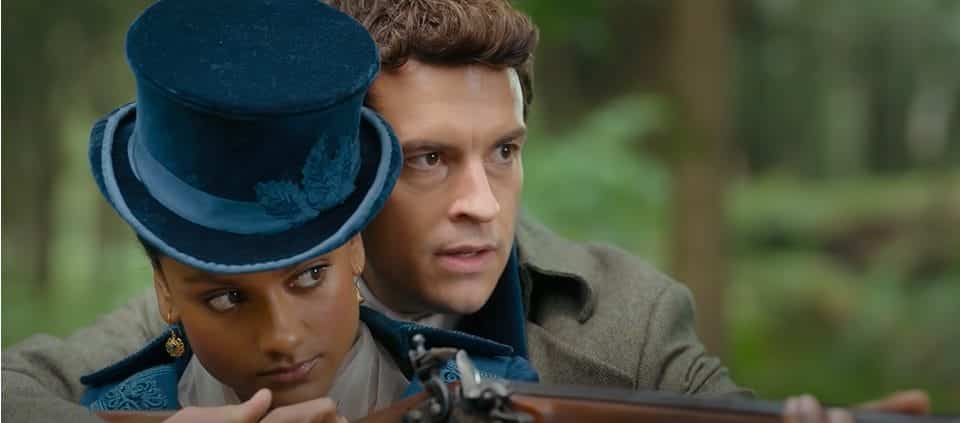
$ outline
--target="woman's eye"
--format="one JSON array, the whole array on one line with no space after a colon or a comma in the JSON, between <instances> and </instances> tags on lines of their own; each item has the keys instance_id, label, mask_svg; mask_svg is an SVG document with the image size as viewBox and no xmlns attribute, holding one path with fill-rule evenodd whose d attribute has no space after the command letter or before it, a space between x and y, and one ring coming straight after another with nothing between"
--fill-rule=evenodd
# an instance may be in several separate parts
<instances>
[{"instance_id":1,"label":"woman's eye","mask_svg":"<svg viewBox=\"0 0 960 423\"><path fill-rule=\"evenodd\" d=\"M434 168L439 165L441 157L439 152L430 152L408 158L406 161L407 165L413 168L421 170L429 170Z\"/></svg>"},{"instance_id":2,"label":"woman's eye","mask_svg":"<svg viewBox=\"0 0 960 423\"><path fill-rule=\"evenodd\" d=\"M238 291L232 290L234 291L228 291L208 299L207 302L210 307L219 312L223 312L231 310L243 301L242 294Z\"/></svg>"},{"instance_id":3,"label":"woman's eye","mask_svg":"<svg viewBox=\"0 0 960 423\"><path fill-rule=\"evenodd\" d=\"M292 282L292 286L299 288L308 288L316 286L323 281L327 266L323 265L324 266L314 266L297 276Z\"/></svg>"}]
</instances>

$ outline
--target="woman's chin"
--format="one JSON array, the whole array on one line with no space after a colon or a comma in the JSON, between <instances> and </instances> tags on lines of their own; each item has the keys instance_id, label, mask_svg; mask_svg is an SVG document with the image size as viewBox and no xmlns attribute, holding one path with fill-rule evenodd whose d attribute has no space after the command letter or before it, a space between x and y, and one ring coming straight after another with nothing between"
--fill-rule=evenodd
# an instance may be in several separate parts
<instances>
[{"instance_id":1,"label":"woman's chin","mask_svg":"<svg viewBox=\"0 0 960 423\"><path fill-rule=\"evenodd\" d=\"M276 408L300 403L325 397L329 391L330 385L329 381L324 382L318 381L309 381L293 386L271 387L272 395L271 408Z\"/></svg>"}]
</instances>

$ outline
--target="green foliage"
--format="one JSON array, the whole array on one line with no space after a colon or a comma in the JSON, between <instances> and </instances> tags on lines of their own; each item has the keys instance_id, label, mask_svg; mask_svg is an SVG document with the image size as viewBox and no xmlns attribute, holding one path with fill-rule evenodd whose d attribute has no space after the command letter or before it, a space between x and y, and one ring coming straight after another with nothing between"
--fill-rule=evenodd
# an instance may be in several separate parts
<instances>
[{"instance_id":1,"label":"green foliage","mask_svg":"<svg viewBox=\"0 0 960 423\"><path fill-rule=\"evenodd\" d=\"M650 257L658 256L660 238L656 230L664 225L664 211L666 204L666 176L662 165L636 147L642 137L660 128L663 123L662 108L655 97L626 97L613 102L590 115L577 130L560 135L547 134L542 131L533 131L523 154L525 173L524 202L527 211L551 226L565 229L567 234L579 239L603 239Z\"/></svg>"},{"instance_id":2,"label":"green foliage","mask_svg":"<svg viewBox=\"0 0 960 423\"><path fill-rule=\"evenodd\" d=\"M932 224L937 241L928 238L933 210L960 220L960 171L948 174L928 173L821 180L774 174L737 181L733 188L728 206L732 281L727 294L729 353L726 359L737 382L772 400L810 391L828 403L839 404L873 399L897 389L920 388L931 390L936 412L960 412L957 393L960 388L960 340L954 327L960 319L960 235ZM525 208L552 228L575 239L613 243L662 264L668 258L659 241L666 237L667 175L664 167L631 145L664 122L656 98L627 98L596 110L576 130L558 137L535 131L525 151ZM945 259L929 272L919 271L931 257ZM880 238L871 238L874 226L882 229Z\"/></svg>"},{"instance_id":3,"label":"green foliage","mask_svg":"<svg viewBox=\"0 0 960 423\"><path fill-rule=\"evenodd\" d=\"M24 275L23 268L7 264L3 266L2 307L2 346L7 347L33 334L44 333L64 337L79 328L91 325L97 317L117 308L134 296L152 289L152 272L148 261L133 241L109 246L101 254L112 264L109 269L96 275L83 275L85 269L90 269L95 255L92 251L91 240L85 239L81 247L54 263L58 271L48 290L40 295L28 282L30 278ZM18 257L4 257L5 262ZM57 248L65 248L69 241Z\"/></svg>"},{"instance_id":4,"label":"green foliage","mask_svg":"<svg viewBox=\"0 0 960 423\"><path fill-rule=\"evenodd\" d=\"M7 346L33 333L42 332L65 336L77 328L91 324L96 317L117 307L133 296L151 287L152 271L149 263L130 232L124 227L124 236L104 242L100 240L102 225L119 228L124 224L107 207L90 176L86 159L86 144L82 142L65 143L64 154L70 158L60 170L63 174L54 194L53 235L49 263L51 280L43 290L35 285L23 249L3 248L2 318L3 322L2 345ZM64 132L68 138L82 140L93 117L66 116ZM98 214L107 213L106 218Z\"/></svg>"}]
</instances>

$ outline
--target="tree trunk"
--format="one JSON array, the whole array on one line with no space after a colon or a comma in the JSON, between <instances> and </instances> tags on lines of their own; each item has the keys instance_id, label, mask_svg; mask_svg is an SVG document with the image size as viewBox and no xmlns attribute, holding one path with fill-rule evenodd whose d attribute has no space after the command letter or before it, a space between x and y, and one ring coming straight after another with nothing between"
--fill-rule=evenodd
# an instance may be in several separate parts
<instances>
[{"instance_id":1,"label":"tree trunk","mask_svg":"<svg viewBox=\"0 0 960 423\"><path fill-rule=\"evenodd\" d=\"M670 236L672 270L674 275L692 289L697 304L697 327L699 336L711 354L723 355L725 322L724 297L728 273L725 245L725 200L731 109L729 87L731 79L730 58L731 8L726 0L673 0L668 36L669 50L665 78L667 92L673 102L674 120L672 143L667 158L671 171L671 200L673 221Z\"/></svg>"}]
</instances>

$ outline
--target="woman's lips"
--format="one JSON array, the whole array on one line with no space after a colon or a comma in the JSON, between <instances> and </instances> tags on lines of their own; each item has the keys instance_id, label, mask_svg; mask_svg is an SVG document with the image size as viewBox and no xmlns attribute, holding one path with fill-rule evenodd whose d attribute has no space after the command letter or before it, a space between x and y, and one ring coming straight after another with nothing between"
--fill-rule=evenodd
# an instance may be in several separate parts
<instances>
[{"instance_id":1,"label":"woman's lips","mask_svg":"<svg viewBox=\"0 0 960 423\"><path fill-rule=\"evenodd\" d=\"M273 384L287 384L298 383L306 380L312 370L319 361L320 355L291 366L272 369L257 375L267 380Z\"/></svg>"}]
</instances>

